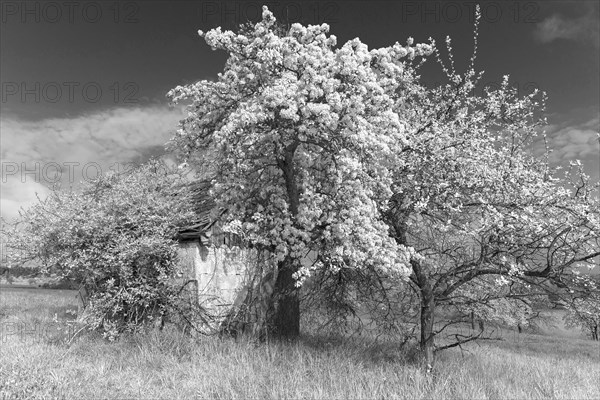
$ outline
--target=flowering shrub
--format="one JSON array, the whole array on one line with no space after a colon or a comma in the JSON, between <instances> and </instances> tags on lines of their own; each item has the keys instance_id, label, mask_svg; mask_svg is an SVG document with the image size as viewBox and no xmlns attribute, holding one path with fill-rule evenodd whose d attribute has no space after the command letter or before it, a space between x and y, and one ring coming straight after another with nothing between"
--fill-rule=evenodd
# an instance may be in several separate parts
<instances>
[{"instance_id":1,"label":"flowering shrub","mask_svg":"<svg viewBox=\"0 0 600 400\"><path fill-rule=\"evenodd\" d=\"M89 294L89 304L84 317L91 327L104 330L108 337L113 338L122 332L136 329L143 323L163 314L175 304L178 287L173 283L177 273L177 247L176 236L178 229L193 217L186 177L181 172L173 170L160 161L152 161L127 173L102 176L92 182L83 184L81 191L54 190L48 198L21 212L16 222L7 226L3 231L9 261L12 265L35 260L41 272L52 273L83 285Z\"/></svg>"}]
</instances>

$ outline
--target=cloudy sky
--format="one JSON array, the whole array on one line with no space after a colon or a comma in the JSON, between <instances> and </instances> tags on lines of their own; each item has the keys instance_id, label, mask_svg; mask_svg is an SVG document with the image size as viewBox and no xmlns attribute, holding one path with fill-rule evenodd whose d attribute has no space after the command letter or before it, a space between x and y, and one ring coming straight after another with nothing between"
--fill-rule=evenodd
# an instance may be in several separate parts
<instances>
[{"instance_id":1,"label":"cloudy sky","mask_svg":"<svg viewBox=\"0 0 600 400\"><path fill-rule=\"evenodd\" d=\"M207 30L219 26L230 29L247 20L257 21L263 3L251 1L79 1L59 2L2 0L0 29L2 98L0 119L2 176L1 213L6 219L15 216L18 208L33 202L36 192L43 197L54 180L73 184L111 169L118 170L163 153L164 144L171 136L182 113L179 108L169 108L164 94L172 87L215 76L223 67L225 53L211 51L197 34L198 29ZM483 85L496 85L504 74L510 74L512 82L524 95L537 87L549 94L547 135L554 150L552 162L565 165L570 160L581 159L592 178L598 180L600 151L597 136L599 125L599 9L597 1L511 1L482 1L483 18L480 30L477 68L485 70ZM473 3L446 1L328 1L290 2L265 2L279 19L307 24L328 23L340 44L357 36L372 48L405 41L410 35L418 42L426 42L431 35L441 45L446 35L452 36L457 67L466 66L473 48ZM424 79L434 80L439 69L433 62L424 69Z\"/></svg>"}]
</instances>

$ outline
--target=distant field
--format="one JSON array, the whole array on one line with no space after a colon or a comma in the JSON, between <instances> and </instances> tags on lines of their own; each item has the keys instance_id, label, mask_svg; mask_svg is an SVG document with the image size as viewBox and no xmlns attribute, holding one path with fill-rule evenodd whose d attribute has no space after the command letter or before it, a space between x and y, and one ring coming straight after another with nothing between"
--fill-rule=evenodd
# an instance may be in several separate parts
<instances>
[{"instance_id":1,"label":"distant field","mask_svg":"<svg viewBox=\"0 0 600 400\"><path fill-rule=\"evenodd\" d=\"M326 399L334 398L473 399L600 399L600 343L576 338L563 338L506 331L504 340L488 341L439 354L435 374L425 375L415 362L415 350L411 348L401 350L393 343L364 339L340 340L306 335L296 344L277 343L259 344L241 339L189 338L169 328L162 332L152 331L111 343L91 334L76 337L71 344L66 344L74 333L73 314L77 309L76 292L9 288L0 287L0 324L1 328L0 365L0 398L211 398L258 399L303 398Z\"/></svg>"}]
</instances>

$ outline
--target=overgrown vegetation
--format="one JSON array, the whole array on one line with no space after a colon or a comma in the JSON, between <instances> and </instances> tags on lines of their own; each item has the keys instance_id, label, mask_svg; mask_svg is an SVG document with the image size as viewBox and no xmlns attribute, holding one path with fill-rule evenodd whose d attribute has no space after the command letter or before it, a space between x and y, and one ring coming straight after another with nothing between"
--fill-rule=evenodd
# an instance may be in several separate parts
<instances>
[{"instance_id":1,"label":"overgrown vegetation","mask_svg":"<svg viewBox=\"0 0 600 400\"><path fill-rule=\"evenodd\" d=\"M180 302L181 281L178 277L177 233L181 227L193 220L194 214L187 180L181 171L168 167L165 163L154 160L126 173L101 176L95 181L87 183L78 191L54 191L48 198L21 212L17 223L4 225L3 240L8 251L8 262L17 266L35 259L42 273L52 273L59 278L74 282L84 289L89 300L83 320L90 328L102 330L107 338L113 339L121 333L137 330L145 323L174 311Z\"/></svg>"}]
</instances>

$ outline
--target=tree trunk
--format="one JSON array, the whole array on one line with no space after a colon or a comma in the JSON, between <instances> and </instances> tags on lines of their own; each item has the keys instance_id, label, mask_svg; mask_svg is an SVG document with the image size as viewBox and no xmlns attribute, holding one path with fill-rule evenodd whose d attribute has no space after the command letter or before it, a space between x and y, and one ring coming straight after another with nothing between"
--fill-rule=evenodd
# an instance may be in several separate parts
<instances>
[{"instance_id":1,"label":"tree trunk","mask_svg":"<svg viewBox=\"0 0 600 400\"><path fill-rule=\"evenodd\" d=\"M420 349L422 353L427 372L432 371L434 364L434 331L433 333L434 322L435 300L432 286L419 261L417 260L411 260L411 264L414 276L414 281L420 289L421 312L420 317Z\"/></svg>"},{"instance_id":2,"label":"tree trunk","mask_svg":"<svg viewBox=\"0 0 600 400\"><path fill-rule=\"evenodd\" d=\"M269 324L269 333L277 337L292 339L298 337L300 333L300 311L298 290L295 286L295 280L292 274L295 272L293 260L288 257L281 263L275 285L274 289L273 308Z\"/></svg>"},{"instance_id":3,"label":"tree trunk","mask_svg":"<svg viewBox=\"0 0 600 400\"><path fill-rule=\"evenodd\" d=\"M434 302L433 295L428 295L422 290L420 323L421 327L420 342L420 348L423 354L425 364L428 372L432 369L434 364L434 335L433 331L434 323L434 311L435 307Z\"/></svg>"},{"instance_id":4,"label":"tree trunk","mask_svg":"<svg viewBox=\"0 0 600 400\"><path fill-rule=\"evenodd\" d=\"M278 265L278 275L275 284L273 296L273 308L268 322L269 333L275 336L290 339L298 337L300 333L300 311L298 290L295 286L296 281L293 276L297 269L297 262L288 256ZM285 150L283 159L280 159L278 164L283 173L289 204L289 209L294 221L298 215L300 194L296 179L296 172L294 166L294 153L300 142L294 142L288 146Z\"/></svg>"}]
</instances>

